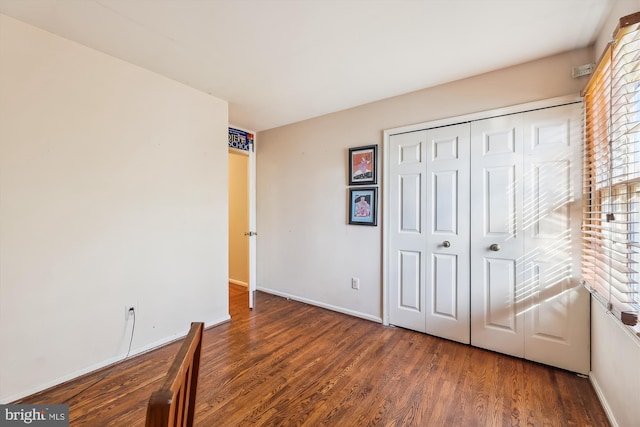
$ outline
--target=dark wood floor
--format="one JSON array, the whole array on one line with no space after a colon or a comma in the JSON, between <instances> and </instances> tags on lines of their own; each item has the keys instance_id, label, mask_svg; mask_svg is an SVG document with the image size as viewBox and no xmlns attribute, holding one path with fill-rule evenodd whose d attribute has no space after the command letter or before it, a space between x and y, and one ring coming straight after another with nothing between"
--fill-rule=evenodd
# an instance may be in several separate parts
<instances>
[{"instance_id":1,"label":"dark wood floor","mask_svg":"<svg viewBox=\"0 0 640 427\"><path fill-rule=\"evenodd\" d=\"M197 403L196 426L288 426L292 425L363 426L371 425L414 426L610 426L588 379L567 372L402 329L389 327L258 292L254 310L247 310L247 291L231 284L230 291L232 321L205 331ZM146 403L152 391L159 386L179 346L178 342L36 395L23 399L22 403L69 403L71 426L143 426Z\"/></svg>"}]
</instances>

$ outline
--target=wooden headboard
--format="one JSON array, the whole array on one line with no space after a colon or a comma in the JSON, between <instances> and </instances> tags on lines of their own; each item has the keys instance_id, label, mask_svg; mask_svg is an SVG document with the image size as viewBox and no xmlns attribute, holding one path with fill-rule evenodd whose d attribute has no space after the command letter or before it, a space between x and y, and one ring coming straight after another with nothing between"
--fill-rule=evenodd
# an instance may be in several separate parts
<instances>
[{"instance_id":1,"label":"wooden headboard","mask_svg":"<svg viewBox=\"0 0 640 427\"><path fill-rule=\"evenodd\" d=\"M203 322L193 322L190 329L169 370L165 381L161 388L152 394L147 406L146 427L189 427L193 425L195 409L197 386L204 326Z\"/></svg>"}]
</instances>

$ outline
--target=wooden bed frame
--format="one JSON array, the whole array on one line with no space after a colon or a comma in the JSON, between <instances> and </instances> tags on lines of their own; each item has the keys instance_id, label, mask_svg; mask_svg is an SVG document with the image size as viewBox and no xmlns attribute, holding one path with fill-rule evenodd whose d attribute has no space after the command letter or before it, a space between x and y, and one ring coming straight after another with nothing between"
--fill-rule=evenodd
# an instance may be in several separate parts
<instances>
[{"instance_id":1,"label":"wooden bed frame","mask_svg":"<svg viewBox=\"0 0 640 427\"><path fill-rule=\"evenodd\" d=\"M190 329L169 370L165 381L161 388L152 394L147 405L146 427L191 427L194 420L197 386L204 326L203 322L193 322Z\"/></svg>"}]
</instances>

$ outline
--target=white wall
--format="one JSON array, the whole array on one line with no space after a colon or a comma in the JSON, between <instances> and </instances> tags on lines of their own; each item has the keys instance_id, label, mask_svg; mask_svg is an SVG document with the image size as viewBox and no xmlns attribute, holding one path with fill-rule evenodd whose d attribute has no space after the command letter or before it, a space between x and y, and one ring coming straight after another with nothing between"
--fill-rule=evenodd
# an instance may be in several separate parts
<instances>
[{"instance_id":1,"label":"white wall","mask_svg":"<svg viewBox=\"0 0 640 427\"><path fill-rule=\"evenodd\" d=\"M124 305L134 303L138 308L133 354L184 335L192 320L214 324L228 319L227 268L227 103L140 68L0 15L0 246L0 401L7 402L120 359L127 352L132 322L125 322Z\"/></svg>"},{"instance_id":2,"label":"white wall","mask_svg":"<svg viewBox=\"0 0 640 427\"><path fill-rule=\"evenodd\" d=\"M590 378L611 421L614 426L626 427L637 426L640 419L640 407L638 403L638 387L640 383L640 370L638 366L640 359L640 340L633 336L629 329L607 311L601 303L592 298L591 323L592 346L591 353L591 369Z\"/></svg>"},{"instance_id":3,"label":"white wall","mask_svg":"<svg viewBox=\"0 0 640 427\"><path fill-rule=\"evenodd\" d=\"M400 126L456 116L565 95L578 95L587 78L571 79L571 67L592 61L592 49L582 49L390 99L259 133L260 147L257 160L258 211L258 288L374 320L381 320L382 303L381 292L382 227L347 225L347 160L349 147L382 143L383 130ZM360 278L360 290L351 290L351 280L354 276Z\"/></svg>"}]
</instances>

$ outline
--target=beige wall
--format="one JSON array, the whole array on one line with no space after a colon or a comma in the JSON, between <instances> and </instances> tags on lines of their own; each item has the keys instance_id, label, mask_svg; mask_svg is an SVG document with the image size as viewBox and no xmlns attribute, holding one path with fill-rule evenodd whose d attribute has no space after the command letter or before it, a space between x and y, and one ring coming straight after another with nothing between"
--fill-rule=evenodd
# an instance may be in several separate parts
<instances>
[{"instance_id":1,"label":"beige wall","mask_svg":"<svg viewBox=\"0 0 640 427\"><path fill-rule=\"evenodd\" d=\"M247 154L230 151L229 154L229 281L238 284L245 286L249 286L249 238L243 235L249 230L249 196L248 191L249 163L249 159Z\"/></svg>"},{"instance_id":2,"label":"beige wall","mask_svg":"<svg viewBox=\"0 0 640 427\"><path fill-rule=\"evenodd\" d=\"M393 98L259 133L260 147L257 160L258 216L258 287L373 320L380 320L382 311L381 284L382 226L370 227L347 225L347 156L349 147L372 144L382 144L382 132L386 129L566 95L578 95L586 79L571 79L572 66L591 62L593 54L592 49L581 49L556 56ZM354 276L360 278L360 290L351 290L351 280Z\"/></svg>"},{"instance_id":3,"label":"beige wall","mask_svg":"<svg viewBox=\"0 0 640 427\"><path fill-rule=\"evenodd\" d=\"M227 252L227 103L163 77L6 17L0 14L0 399L4 403L120 359L126 353L133 322L125 322L125 304L138 306L133 348L134 354L185 334L192 320L214 324L228 319Z\"/></svg>"}]
</instances>

